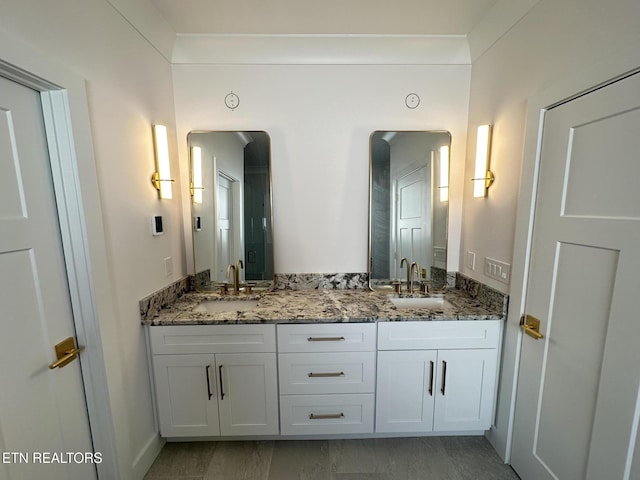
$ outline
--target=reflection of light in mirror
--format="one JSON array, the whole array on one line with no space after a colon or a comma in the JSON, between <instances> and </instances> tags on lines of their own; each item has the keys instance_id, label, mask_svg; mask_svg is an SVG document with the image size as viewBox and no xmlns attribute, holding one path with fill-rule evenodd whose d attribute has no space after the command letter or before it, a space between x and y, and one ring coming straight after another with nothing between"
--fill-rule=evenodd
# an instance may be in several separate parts
<instances>
[{"instance_id":1,"label":"reflection of light in mirror","mask_svg":"<svg viewBox=\"0 0 640 480\"><path fill-rule=\"evenodd\" d=\"M193 180L192 178L193 186L193 202L197 204L203 204L203 191L202 168L202 152L200 147L194 146L192 149L192 156Z\"/></svg>"},{"instance_id":2,"label":"reflection of light in mirror","mask_svg":"<svg viewBox=\"0 0 640 480\"><path fill-rule=\"evenodd\" d=\"M440 177L439 181L440 193L440 201L443 202L448 201L449 197L449 188L448 184L449 178L449 146L441 146L440 149Z\"/></svg>"}]
</instances>

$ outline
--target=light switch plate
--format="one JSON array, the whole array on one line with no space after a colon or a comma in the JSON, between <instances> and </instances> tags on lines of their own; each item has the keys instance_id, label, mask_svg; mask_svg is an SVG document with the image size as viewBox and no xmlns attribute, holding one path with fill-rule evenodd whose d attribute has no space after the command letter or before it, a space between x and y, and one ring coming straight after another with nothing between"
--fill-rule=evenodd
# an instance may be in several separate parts
<instances>
[{"instance_id":1,"label":"light switch plate","mask_svg":"<svg viewBox=\"0 0 640 480\"><path fill-rule=\"evenodd\" d=\"M510 281L510 264L493 259L489 258L485 258L484 270L484 274L488 277L492 278L508 285Z\"/></svg>"},{"instance_id":2,"label":"light switch plate","mask_svg":"<svg viewBox=\"0 0 640 480\"><path fill-rule=\"evenodd\" d=\"M467 252L467 269L468 267L471 271L475 270L475 259L476 255L474 252L468 251Z\"/></svg>"}]
</instances>

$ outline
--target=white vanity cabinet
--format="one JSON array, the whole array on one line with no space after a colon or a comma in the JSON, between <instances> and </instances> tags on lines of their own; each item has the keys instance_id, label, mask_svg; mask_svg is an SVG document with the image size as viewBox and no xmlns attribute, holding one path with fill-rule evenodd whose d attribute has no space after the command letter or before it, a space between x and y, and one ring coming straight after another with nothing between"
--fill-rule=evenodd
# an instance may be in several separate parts
<instances>
[{"instance_id":1,"label":"white vanity cabinet","mask_svg":"<svg viewBox=\"0 0 640 480\"><path fill-rule=\"evenodd\" d=\"M501 321L483 321L403 322L381 322L378 326L378 371L376 393L376 433L423 432L482 431L491 427L494 405Z\"/></svg>"},{"instance_id":2,"label":"white vanity cabinet","mask_svg":"<svg viewBox=\"0 0 640 480\"><path fill-rule=\"evenodd\" d=\"M150 328L150 339L161 436L168 437L241 436L274 435L279 433L275 325L188 325L184 326L158 326Z\"/></svg>"},{"instance_id":3,"label":"white vanity cabinet","mask_svg":"<svg viewBox=\"0 0 640 480\"><path fill-rule=\"evenodd\" d=\"M272 324L152 326L149 331L158 413L161 435L168 438L215 437L276 435L291 436L392 435L442 433L478 433L490 428L494 409L498 357L502 320L475 320L471 321L423 321L360 323Z\"/></svg>"},{"instance_id":4,"label":"white vanity cabinet","mask_svg":"<svg viewBox=\"0 0 640 480\"><path fill-rule=\"evenodd\" d=\"M373 433L374 414L376 323L278 325L278 345L281 433L285 435L355 434Z\"/></svg>"}]
</instances>

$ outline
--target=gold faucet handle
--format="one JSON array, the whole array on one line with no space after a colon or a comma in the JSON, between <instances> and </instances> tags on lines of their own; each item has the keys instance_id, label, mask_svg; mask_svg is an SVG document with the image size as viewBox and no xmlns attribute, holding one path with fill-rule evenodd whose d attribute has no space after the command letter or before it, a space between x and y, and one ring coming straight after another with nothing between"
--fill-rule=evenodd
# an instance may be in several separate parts
<instances>
[{"instance_id":1,"label":"gold faucet handle","mask_svg":"<svg viewBox=\"0 0 640 480\"><path fill-rule=\"evenodd\" d=\"M232 268L233 270L235 275L236 266L232 264L229 264L226 271L226 278L229 279Z\"/></svg>"}]
</instances>

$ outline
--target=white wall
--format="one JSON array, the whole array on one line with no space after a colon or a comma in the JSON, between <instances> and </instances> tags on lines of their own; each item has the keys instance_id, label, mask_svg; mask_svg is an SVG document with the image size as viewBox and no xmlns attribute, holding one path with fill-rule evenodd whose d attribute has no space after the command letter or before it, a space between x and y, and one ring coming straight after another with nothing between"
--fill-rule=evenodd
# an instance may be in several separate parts
<instances>
[{"instance_id":1,"label":"white wall","mask_svg":"<svg viewBox=\"0 0 640 480\"><path fill-rule=\"evenodd\" d=\"M618 0L610 3L593 0L542 0L508 32L474 61L472 70L466 178L472 178L475 143L475 128L482 123L494 124L491 168L497 177L486 199L473 199L471 182L465 183L463 217L462 252L475 251L477 266L487 256L508 262L512 261L517 208L524 143L525 128L536 128L525 125L528 101L540 92L570 78L581 78L586 71L597 71L598 64L616 56L631 58L630 51L640 45L640 3L636 0ZM517 357L518 320L520 305L512 298L506 331L500 387L497 430L488 436L503 456L507 446L507 428L513 375ZM461 271L504 292L509 290L508 286L484 277L481 266L474 271L467 269L462 260ZM599 83L623 72L601 73ZM521 288L522 279L514 279L512 294ZM587 86L576 84L575 90L567 95L581 91ZM522 271L523 266L518 264L513 269ZM513 260L522 263L522 257ZM502 1L495 6L501 8Z\"/></svg>"},{"instance_id":2,"label":"white wall","mask_svg":"<svg viewBox=\"0 0 640 480\"><path fill-rule=\"evenodd\" d=\"M96 293L96 301L105 357L111 408L114 416L118 460L121 479L140 479L161 446L154 421L145 341L139 317L138 301L150 293L181 277L186 273L180 198L180 182L176 184L174 201L159 201L149 179L154 168L151 123L163 123L168 125L175 177L180 178L176 156L174 113L170 65L166 58L152 46L105 0L63 0L54 2L12 1L0 5L0 26L9 40L1 46L11 52L24 41L39 55L26 54L9 60L24 68L48 71L49 64L61 65L85 79L90 121L90 132L81 128L74 132L79 146L89 146L78 157L86 211ZM153 214L163 214L166 234L160 237L151 237L149 217ZM164 261L166 257L173 257L173 274L165 276Z\"/></svg>"},{"instance_id":3,"label":"white wall","mask_svg":"<svg viewBox=\"0 0 640 480\"><path fill-rule=\"evenodd\" d=\"M186 65L173 65L178 145L181 162L186 165L188 157L186 138L191 130L266 130L271 138L275 259L275 272L283 273L367 272L369 137L374 130L449 130L452 135L452 199L451 204L452 232L459 231L461 204L463 158L465 150L469 80L469 65L428 66L314 65ZM239 108L232 110L225 108L224 98L231 90L240 96ZM405 106L405 97L413 91L421 96L420 106L412 111ZM452 255L449 269L456 270L459 236L451 234Z\"/></svg>"}]
</instances>

